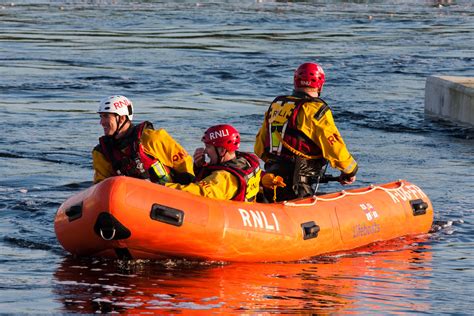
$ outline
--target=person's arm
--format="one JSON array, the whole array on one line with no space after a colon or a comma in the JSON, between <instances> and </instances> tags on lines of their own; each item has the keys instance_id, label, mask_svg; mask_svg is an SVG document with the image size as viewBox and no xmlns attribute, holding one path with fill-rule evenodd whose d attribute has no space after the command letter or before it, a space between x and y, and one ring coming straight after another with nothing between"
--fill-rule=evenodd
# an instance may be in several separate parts
<instances>
[{"instance_id":1,"label":"person's arm","mask_svg":"<svg viewBox=\"0 0 474 316\"><path fill-rule=\"evenodd\" d=\"M145 153L157 159L165 165L173 169L175 173L188 174L192 178L194 175L192 158L181 145L177 142L163 129L154 130L150 129L144 129L141 140Z\"/></svg>"},{"instance_id":2,"label":"person's arm","mask_svg":"<svg viewBox=\"0 0 474 316\"><path fill-rule=\"evenodd\" d=\"M230 200L234 197L237 192L239 187L239 183L237 178L233 175L227 171L219 170L212 173L207 177L197 183L191 183L187 185L183 185L175 183L169 183L165 184L165 186L176 189L191 193L197 195L206 197L211 198L223 200Z\"/></svg>"},{"instance_id":3,"label":"person's arm","mask_svg":"<svg viewBox=\"0 0 474 316\"><path fill-rule=\"evenodd\" d=\"M265 112L264 120L262 125L258 133L257 133L255 142L254 147L254 152L258 157L264 161L266 161L265 148L265 137L266 139L268 133L266 121L267 115Z\"/></svg>"},{"instance_id":4,"label":"person's arm","mask_svg":"<svg viewBox=\"0 0 474 316\"><path fill-rule=\"evenodd\" d=\"M98 183L103 180L107 178L115 175L115 173L110 163L100 151L96 149L95 148L92 152L92 156L94 173L94 178L93 180L94 184Z\"/></svg>"},{"instance_id":5,"label":"person's arm","mask_svg":"<svg viewBox=\"0 0 474 316\"><path fill-rule=\"evenodd\" d=\"M357 163L348 150L345 143L336 126L330 108L323 109L328 105L317 103L317 107L313 102L312 105L307 105L303 106L304 111L298 114L298 122L302 127L302 131L316 143L321 149L324 158L328 160L331 166L341 171L341 183L346 184L352 183L355 179L355 175L358 169Z\"/></svg>"}]
</instances>

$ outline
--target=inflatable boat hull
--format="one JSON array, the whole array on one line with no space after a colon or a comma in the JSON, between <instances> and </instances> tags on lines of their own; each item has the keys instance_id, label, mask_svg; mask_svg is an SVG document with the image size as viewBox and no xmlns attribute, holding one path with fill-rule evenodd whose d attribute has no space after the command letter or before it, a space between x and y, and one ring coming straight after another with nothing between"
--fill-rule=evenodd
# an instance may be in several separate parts
<instances>
[{"instance_id":1,"label":"inflatable boat hull","mask_svg":"<svg viewBox=\"0 0 474 316\"><path fill-rule=\"evenodd\" d=\"M55 220L55 231L60 244L73 255L121 258L148 259L181 258L204 260L253 262L292 261L304 259L323 254L353 249L379 241L388 240L407 235L417 235L429 232L433 219L433 207L426 194L417 186L405 181L399 181L376 186L339 192L286 203L265 204L216 200L201 197L129 177L112 177L77 194L64 202L58 210Z\"/></svg>"}]
</instances>

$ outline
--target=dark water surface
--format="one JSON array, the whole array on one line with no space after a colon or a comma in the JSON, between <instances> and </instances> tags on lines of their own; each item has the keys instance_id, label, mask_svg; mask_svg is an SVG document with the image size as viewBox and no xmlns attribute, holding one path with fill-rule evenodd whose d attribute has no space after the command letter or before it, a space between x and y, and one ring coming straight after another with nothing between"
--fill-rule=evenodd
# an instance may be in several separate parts
<instances>
[{"instance_id":1,"label":"dark water surface","mask_svg":"<svg viewBox=\"0 0 474 316\"><path fill-rule=\"evenodd\" d=\"M474 3L470 1L225 1L173 1L74 1L0 1L0 212L0 312L7 313L129 312L134 313L322 313L374 313L471 314L473 301L474 195L474 129L441 122L423 116L424 84L428 75L474 76ZM422 187L434 203L436 223L431 233L416 240L400 240L350 253L315 258L306 262L279 264L242 264L170 262L126 262L91 259L73 260L59 247L52 224L57 207L68 197L90 185L92 176L90 152L102 132L96 112L98 100L110 94L123 94L134 100L137 121L148 120L165 129L191 153L198 145L203 130L211 124L229 122L242 131L245 151L251 149L265 109L274 96L291 91L292 70L304 61L319 61L328 75L323 96L331 106L343 137L360 164L357 186L406 179ZM325 189L341 189L337 184Z\"/></svg>"}]
</instances>

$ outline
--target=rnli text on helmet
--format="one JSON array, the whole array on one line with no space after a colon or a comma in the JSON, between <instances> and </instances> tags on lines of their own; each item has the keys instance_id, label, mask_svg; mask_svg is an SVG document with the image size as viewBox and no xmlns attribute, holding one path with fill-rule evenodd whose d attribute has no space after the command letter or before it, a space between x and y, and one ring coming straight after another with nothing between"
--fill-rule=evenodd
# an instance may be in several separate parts
<instances>
[{"instance_id":1,"label":"rnli text on helmet","mask_svg":"<svg viewBox=\"0 0 474 316\"><path fill-rule=\"evenodd\" d=\"M209 135L210 140L218 139L227 136L229 136L229 132L228 129L224 129L226 130L214 131L216 132L210 132Z\"/></svg>"},{"instance_id":2,"label":"rnli text on helmet","mask_svg":"<svg viewBox=\"0 0 474 316\"><path fill-rule=\"evenodd\" d=\"M128 106L132 104L128 101L130 100L121 100L119 101L113 103L113 104L115 108L115 109L119 109L123 107L124 106Z\"/></svg>"}]
</instances>

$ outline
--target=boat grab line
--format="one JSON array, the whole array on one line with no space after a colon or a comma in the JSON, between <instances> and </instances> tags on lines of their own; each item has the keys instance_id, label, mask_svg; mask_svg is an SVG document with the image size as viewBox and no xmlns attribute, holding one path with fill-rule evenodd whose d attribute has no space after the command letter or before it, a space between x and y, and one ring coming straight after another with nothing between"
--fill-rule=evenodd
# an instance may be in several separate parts
<instances>
[{"instance_id":1,"label":"boat grab line","mask_svg":"<svg viewBox=\"0 0 474 316\"><path fill-rule=\"evenodd\" d=\"M398 180L399 186L396 188L389 189L380 186L370 185L368 190L363 192L348 192L344 190L340 191L341 194L339 196L332 198L323 198L316 196L317 195L312 196L313 202L309 203L300 204L292 202L285 201L282 203L286 206L314 206L317 202L318 201L332 201L340 199L346 196L346 195L350 196L351 195L363 195L369 193L378 189L388 192L391 191L395 191L403 187L404 186L404 182L402 180Z\"/></svg>"}]
</instances>

